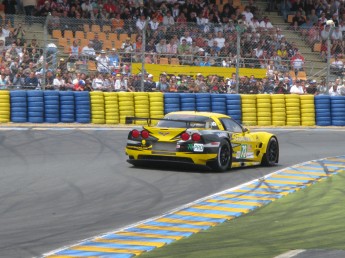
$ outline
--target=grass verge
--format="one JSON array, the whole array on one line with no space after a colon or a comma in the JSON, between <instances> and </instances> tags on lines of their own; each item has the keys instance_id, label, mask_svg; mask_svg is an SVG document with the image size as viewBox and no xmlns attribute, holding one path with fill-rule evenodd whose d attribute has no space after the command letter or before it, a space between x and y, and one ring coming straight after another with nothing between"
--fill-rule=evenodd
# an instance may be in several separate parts
<instances>
[{"instance_id":1,"label":"grass verge","mask_svg":"<svg viewBox=\"0 0 345 258\"><path fill-rule=\"evenodd\" d=\"M140 256L144 258L155 257L209 257L262 258L273 257L290 250L297 249L345 249L345 174L341 173L275 201L248 214L219 225L206 231L195 234L188 238L177 241L169 245L151 251Z\"/></svg>"}]
</instances>

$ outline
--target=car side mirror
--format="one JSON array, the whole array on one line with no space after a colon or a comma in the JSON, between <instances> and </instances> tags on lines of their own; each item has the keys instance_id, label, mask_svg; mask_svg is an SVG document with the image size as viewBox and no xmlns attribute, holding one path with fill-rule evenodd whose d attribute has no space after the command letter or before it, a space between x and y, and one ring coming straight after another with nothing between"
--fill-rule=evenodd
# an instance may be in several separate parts
<instances>
[{"instance_id":1,"label":"car side mirror","mask_svg":"<svg viewBox=\"0 0 345 258\"><path fill-rule=\"evenodd\" d=\"M243 133L250 133L250 132L249 128L243 128Z\"/></svg>"}]
</instances>

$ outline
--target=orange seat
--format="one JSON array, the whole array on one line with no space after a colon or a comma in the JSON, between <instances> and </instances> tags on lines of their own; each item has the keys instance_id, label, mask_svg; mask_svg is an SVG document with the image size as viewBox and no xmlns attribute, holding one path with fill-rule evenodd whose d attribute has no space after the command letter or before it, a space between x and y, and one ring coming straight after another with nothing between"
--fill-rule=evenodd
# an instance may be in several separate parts
<instances>
[{"instance_id":1,"label":"orange seat","mask_svg":"<svg viewBox=\"0 0 345 258\"><path fill-rule=\"evenodd\" d=\"M105 32L99 32L98 34L99 40L103 41L103 42L107 40L107 37Z\"/></svg>"},{"instance_id":2,"label":"orange seat","mask_svg":"<svg viewBox=\"0 0 345 258\"><path fill-rule=\"evenodd\" d=\"M179 59L177 58L171 58L170 63L171 64L176 65L180 65Z\"/></svg>"},{"instance_id":3,"label":"orange seat","mask_svg":"<svg viewBox=\"0 0 345 258\"><path fill-rule=\"evenodd\" d=\"M65 30L64 33L64 38L69 39L74 38L73 31L71 30Z\"/></svg>"},{"instance_id":4,"label":"orange seat","mask_svg":"<svg viewBox=\"0 0 345 258\"><path fill-rule=\"evenodd\" d=\"M118 35L115 33L109 33L108 38L108 39L113 41L118 40Z\"/></svg>"},{"instance_id":5,"label":"orange seat","mask_svg":"<svg viewBox=\"0 0 345 258\"><path fill-rule=\"evenodd\" d=\"M95 33L91 31L89 32L87 32L86 35L86 39L93 40L94 38Z\"/></svg>"},{"instance_id":6,"label":"orange seat","mask_svg":"<svg viewBox=\"0 0 345 258\"><path fill-rule=\"evenodd\" d=\"M62 34L61 30L53 30L52 33L52 37L56 39L62 38Z\"/></svg>"},{"instance_id":7,"label":"orange seat","mask_svg":"<svg viewBox=\"0 0 345 258\"><path fill-rule=\"evenodd\" d=\"M91 31L94 32L101 32L101 30L100 25L96 25L95 24L91 25Z\"/></svg>"},{"instance_id":8,"label":"orange seat","mask_svg":"<svg viewBox=\"0 0 345 258\"><path fill-rule=\"evenodd\" d=\"M84 32L89 32L90 31L90 27L89 24L83 24L83 28Z\"/></svg>"},{"instance_id":9,"label":"orange seat","mask_svg":"<svg viewBox=\"0 0 345 258\"><path fill-rule=\"evenodd\" d=\"M107 50L108 49L109 50L113 48L113 42L109 40L105 40L103 43L103 50Z\"/></svg>"},{"instance_id":10,"label":"orange seat","mask_svg":"<svg viewBox=\"0 0 345 258\"><path fill-rule=\"evenodd\" d=\"M82 31L76 31L75 34L75 38L80 39L84 39L85 37L84 32Z\"/></svg>"},{"instance_id":11,"label":"orange seat","mask_svg":"<svg viewBox=\"0 0 345 258\"><path fill-rule=\"evenodd\" d=\"M68 43L67 38L62 37L58 39L58 45L62 47L68 46Z\"/></svg>"},{"instance_id":12,"label":"orange seat","mask_svg":"<svg viewBox=\"0 0 345 258\"><path fill-rule=\"evenodd\" d=\"M128 38L128 34L124 33L119 35L119 40L123 42L124 41Z\"/></svg>"},{"instance_id":13,"label":"orange seat","mask_svg":"<svg viewBox=\"0 0 345 258\"><path fill-rule=\"evenodd\" d=\"M107 33L111 31L111 26L107 25L104 25L102 29L103 32Z\"/></svg>"},{"instance_id":14,"label":"orange seat","mask_svg":"<svg viewBox=\"0 0 345 258\"><path fill-rule=\"evenodd\" d=\"M321 52L321 43L318 42L314 44L313 49L314 52Z\"/></svg>"},{"instance_id":15,"label":"orange seat","mask_svg":"<svg viewBox=\"0 0 345 258\"><path fill-rule=\"evenodd\" d=\"M159 60L159 64L169 64L169 59L164 57L160 57Z\"/></svg>"}]
</instances>

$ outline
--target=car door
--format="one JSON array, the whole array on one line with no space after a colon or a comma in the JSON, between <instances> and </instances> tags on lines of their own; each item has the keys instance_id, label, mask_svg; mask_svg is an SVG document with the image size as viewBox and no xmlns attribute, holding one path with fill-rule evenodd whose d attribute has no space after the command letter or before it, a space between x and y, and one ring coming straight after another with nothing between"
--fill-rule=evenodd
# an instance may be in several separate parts
<instances>
[{"instance_id":1,"label":"car door","mask_svg":"<svg viewBox=\"0 0 345 258\"><path fill-rule=\"evenodd\" d=\"M248 129L244 128L238 123L234 120L230 118L221 118L220 120L222 124L226 131L230 132L231 136L231 142L233 153L233 162L239 162L252 161L256 159L256 155L257 141L256 137L252 135Z\"/></svg>"}]
</instances>

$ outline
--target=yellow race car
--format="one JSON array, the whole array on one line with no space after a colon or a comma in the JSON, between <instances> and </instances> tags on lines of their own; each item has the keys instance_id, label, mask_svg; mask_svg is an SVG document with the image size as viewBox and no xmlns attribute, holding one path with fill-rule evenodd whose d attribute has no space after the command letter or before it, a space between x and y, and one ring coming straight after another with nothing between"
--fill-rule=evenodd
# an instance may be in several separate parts
<instances>
[{"instance_id":1,"label":"yellow race car","mask_svg":"<svg viewBox=\"0 0 345 258\"><path fill-rule=\"evenodd\" d=\"M155 162L170 163L178 163L200 165L208 167L215 171L225 171L231 168L257 165L272 166L278 163L279 155L279 146L277 137L273 134L266 132L251 132L227 115L208 112L182 111L167 113L162 119L158 119L146 118L148 125L133 129L129 132L126 149L126 153L129 157L127 161L135 166L150 164ZM126 123L132 123L137 120L144 119L132 117L127 119Z\"/></svg>"}]
</instances>

